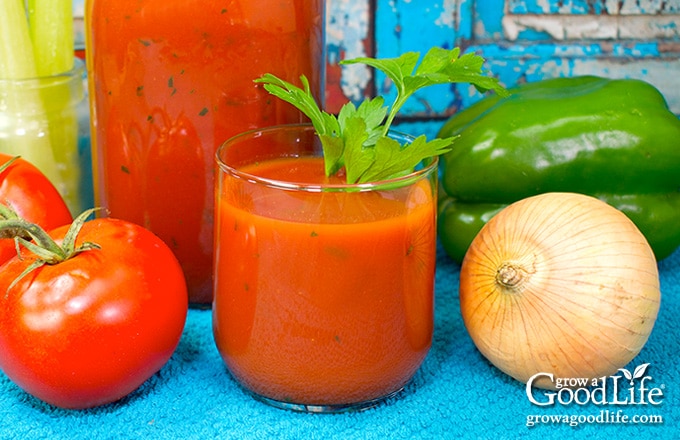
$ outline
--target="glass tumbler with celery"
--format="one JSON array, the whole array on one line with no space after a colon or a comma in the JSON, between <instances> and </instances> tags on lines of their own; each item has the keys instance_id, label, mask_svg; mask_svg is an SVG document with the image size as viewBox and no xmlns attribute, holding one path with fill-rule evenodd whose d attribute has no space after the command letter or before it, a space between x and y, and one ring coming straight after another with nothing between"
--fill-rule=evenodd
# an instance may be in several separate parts
<instances>
[{"instance_id":1,"label":"glass tumbler with celery","mask_svg":"<svg viewBox=\"0 0 680 440\"><path fill-rule=\"evenodd\" d=\"M305 77L302 89L270 73L256 80L269 92L303 111L311 120L311 125L281 125L233 136L219 148L216 199L213 329L216 345L232 376L257 399L281 408L314 412L334 412L365 409L400 391L416 373L429 351L433 334L433 305L436 244L437 156L448 150L454 138L428 140L397 133L390 129L396 114L410 96L424 86L466 81L482 88L504 92L495 79L481 74L482 58L434 47L421 59L415 51L393 59L361 58L345 62L362 62L386 72L399 92L389 111L380 96L358 105L347 103L336 117L319 109Z\"/></svg>"},{"instance_id":2,"label":"glass tumbler with celery","mask_svg":"<svg viewBox=\"0 0 680 440\"><path fill-rule=\"evenodd\" d=\"M74 215L89 207L91 195L89 148L79 148L80 138L87 138L88 127L83 64L75 60L74 53L73 17L71 0L3 0L0 4L0 151L7 154L19 156L37 166L56 186Z\"/></svg>"}]
</instances>

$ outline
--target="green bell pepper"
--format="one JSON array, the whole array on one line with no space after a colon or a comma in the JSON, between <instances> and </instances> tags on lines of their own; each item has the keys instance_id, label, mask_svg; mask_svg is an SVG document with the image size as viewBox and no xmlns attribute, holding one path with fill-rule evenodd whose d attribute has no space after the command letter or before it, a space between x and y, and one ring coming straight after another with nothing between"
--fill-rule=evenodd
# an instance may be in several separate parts
<instances>
[{"instance_id":1,"label":"green bell pepper","mask_svg":"<svg viewBox=\"0 0 680 440\"><path fill-rule=\"evenodd\" d=\"M444 248L453 259L461 261L472 240L487 221L508 204L535 194L558 191L581 193L597 197L625 213L647 238L658 260L668 257L680 244L680 119L670 111L662 94L648 82L632 79L609 79L592 76L550 79L524 84L511 89L509 97L488 96L450 118L439 131L438 137L459 136L450 151L442 157L442 173L438 225L439 235Z\"/></svg>"}]
</instances>

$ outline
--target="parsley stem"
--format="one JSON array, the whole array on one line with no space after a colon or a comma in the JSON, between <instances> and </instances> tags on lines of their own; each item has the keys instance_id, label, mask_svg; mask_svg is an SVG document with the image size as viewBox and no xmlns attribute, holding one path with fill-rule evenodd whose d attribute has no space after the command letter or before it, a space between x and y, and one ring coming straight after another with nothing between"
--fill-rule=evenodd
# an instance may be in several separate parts
<instances>
[{"instance_id":1,"label":"parsley stem","mask_svg":"<svg viewBox=\"0 0 680 440\"><path fill-rule=\"evenodd\" d=\"M408 96L404 96L402 92L398 91L396 100L392 105L383 126L382 132L382 136L386 137L388 133L393 122L401 108L410 96L410 93Z\"/></svg>"}]
</instances>

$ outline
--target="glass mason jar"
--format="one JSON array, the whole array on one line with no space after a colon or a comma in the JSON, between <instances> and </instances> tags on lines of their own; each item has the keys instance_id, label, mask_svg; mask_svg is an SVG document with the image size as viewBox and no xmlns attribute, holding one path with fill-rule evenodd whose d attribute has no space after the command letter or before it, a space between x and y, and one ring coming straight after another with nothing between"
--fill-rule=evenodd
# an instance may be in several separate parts
<instances>
[{"instance_id":1,"label":"glass mason jar","mask_svg":"<svg viewBox=\"0 0 680 440\"><path fill-rule=\"evenodd\" d=\"M107 208L110 216L135 222L155 232L173 249L184 271L192 305L210 304L212 299L213 218L214 210L214 155L218 145L237 133L263 126L303 121L300 111L273 97L252 81L268 72L298 84L301 73L307 76L318 99L323 88L324 44L324 0L87 0L86 5L86 47L92 111L94 179L96 204Z\"/></svg>"},{"instance_id":2,"label":"glass mason jar","mask_svg":"<svg viewBox=\"0 0 680 440\"><path fill-rule=\"evenodd\" d=\"M75 58L73 70L54 75L23 79L0 79L0 152L21 157L34 165L48 177L62 196L73 216L77 216L84 210L92 207L93 199L89 134L89 116L85 82L85 66L81 60Z\"/></svg>"},{"instance_id":3,"label":"glass mason jar","mask_svg":"<svg viewBox=\"0 0 680 440\"><path fill-rule=\"evenodd\" d=\"M436 222L437 158L430 160L412 174L386 181L363 184L344 184L339 177L326 178L318 140L313 127L304 124L273 127L241 134L225 142L217 152L218 167L213 318L214 337L219 351L233 377L256 398L279 407L311 412L332 412L366 408L401 390L418 370L431 345L433 330L433 301L436 248ZM403 143L408 137L391 133Z\"/></svg>"}]
</instances>

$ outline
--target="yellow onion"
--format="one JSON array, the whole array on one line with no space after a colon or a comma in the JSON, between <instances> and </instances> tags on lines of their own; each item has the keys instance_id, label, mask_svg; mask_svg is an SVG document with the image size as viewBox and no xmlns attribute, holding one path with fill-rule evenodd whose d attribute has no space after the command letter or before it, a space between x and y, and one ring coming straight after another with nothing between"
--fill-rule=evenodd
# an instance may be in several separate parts
<instances>
[{"instance_id":1,"label":"yellow onion","mask_svg":"<svg viewBox=\"0 0 680 440\"><path fill-rule=\"evenodd\" d=\"M631 220L618 210L593 197L571 193L547 193L521 200L509 206L492 218L474 239L462 263L460 278L460 306L465 325L478 350L495 366L512 377L525 383L536 373L552 373L555 378L599 378L612 375L634 358L644 346L653 328L660 305L660 292L657 263L649 244ZM544 377L533 385L541 388L554 388L551 381Z\"/></svg>"}]
</instances>

